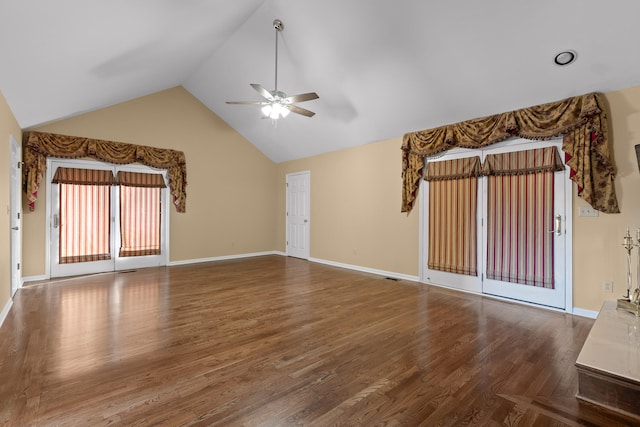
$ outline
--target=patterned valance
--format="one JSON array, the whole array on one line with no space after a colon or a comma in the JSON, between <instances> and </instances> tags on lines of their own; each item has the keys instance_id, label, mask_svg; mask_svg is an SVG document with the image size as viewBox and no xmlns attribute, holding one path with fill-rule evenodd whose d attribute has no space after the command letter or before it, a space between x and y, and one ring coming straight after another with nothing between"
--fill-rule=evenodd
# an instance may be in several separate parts
<instances>
[{"instance_id":1,"label":"patterned valance","mask_svg":"<svg viewBox=\"0 0 640 427\"><path fill-rule=\"evenodd\" d=\"M554 172L564 170L564 165L556 148L552 146L544 148L487 155L483 165L483 173L487 176L507 176L532 174L542 172Z\"/></svg>"},{"instance_id":2,"label":"patterned valance","mask_svg":"<svg viewBox=\"0 0 640 427\"><path fill-rule=\"evenodd\" d=\"M424 179L427 181L431 181L450 180L464 178L477 177L482 175L482 170L479 156L474 157L462 158L436 162L429 162L428 161Z\"/></svg>"},{"instance_id":3,"label":"patterned valance","mask_svg":"<svg viewBox=\"0 0 640 427\"><path fill-rule=\"evenodd\" d=\"M169 188L173 197L173 202L178 212L185 212L186 206L186 163L184 153L180 151L110 141L38 132L25 132L25 150L24 154L25 172L25 184L30 211L34 209L38 191L46 168L46 157L73 158L81 158L88 157L115 164L122 164L139 163L159 169L166 169L168 173Z\"/></svg>"},{"instance_id":4,"label":"patterned valance","mask_svg":"<svg viewBox=\"0 0 640 427\"><path fill-rule=\"evenodd\" d=\"M133 172L119 171L116 178L116 184L123 186L151 188L166 188L165 182L163 176L160 174L143 173Z\"/></svg>"},{"instance_id":5,"label":"patterned valance","mask_svg":"<svg viewBox=\"0 0 640 427\"><path fill-rule=\"evenodd\" d=\"M618 213L619 209L614 186L615 169L609 145L608 126L604 103L601 94L592 93L559 101L427 130L405 134L402 145L403 167L402 212L409 212L413 207L419 187L425 162L425 157L456 147L467 148L481 148L514 137L536 140L546 140L562 136L563 140L562 148L566 155L566 163L571 169L570 177L578 185L578 194L596 209L608 213Z\"/></svg>"},{"instance_id":6,"label":"patterned valance","mask_svg":"<svg viewBox=\"0 0 640 427\"><path fill-rule=\"evenodd\" d=\"M90 185L113 185L115 180L112 170L97 170L89 169L71 168L59 167L53 176L52 183L61 184Z\"/></svg>"}]
</instances>

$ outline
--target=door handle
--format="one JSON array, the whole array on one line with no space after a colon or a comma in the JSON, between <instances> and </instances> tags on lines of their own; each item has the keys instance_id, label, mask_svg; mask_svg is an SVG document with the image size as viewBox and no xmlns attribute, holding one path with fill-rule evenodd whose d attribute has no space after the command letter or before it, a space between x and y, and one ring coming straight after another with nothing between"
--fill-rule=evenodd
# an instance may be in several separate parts
<instances>
[{"instance_id":1,"label":"door handle","mask_svg":"<svg viewBox=\"0 0 640 427\"><path fill-rule=\"evenodd\" d=\"M561 215L556 215L555 218L555 229L553 230L549 230L549 233L555 233L557 236L561 236L562 232L561 227L561 219L562 219Z\"/></svg>"},{"instance_id":2,"label":"door handle","mask_svg":"<svg viewBox=\"0 0 640 427\"><path fill-rule=\"evenodd\" d=\"M307 223L308 221L308 219L306 219L305 218L304 223Z\"/></svg>"},{"instance_id":3,"label":"door handle","mask_svg":"<svg viewBox=\"0 0 640 427\"><path fill-rule=\"evenodd\" d=\"M59 224L58 216L59 215L55 214L53 216L53 226L54 228L58 228Z\"/></svg>"},{"instance_id":4,"label":"door handle","mask_svg":"<svg viewBox=\"0 0 640 427\"><path fill-rule=\"evenodd\" d=\"M11 227L11 230L17 230L15 231L19 230L19 227L18 226L13 226L15 227Z\"/></svg>"}]
</instances>

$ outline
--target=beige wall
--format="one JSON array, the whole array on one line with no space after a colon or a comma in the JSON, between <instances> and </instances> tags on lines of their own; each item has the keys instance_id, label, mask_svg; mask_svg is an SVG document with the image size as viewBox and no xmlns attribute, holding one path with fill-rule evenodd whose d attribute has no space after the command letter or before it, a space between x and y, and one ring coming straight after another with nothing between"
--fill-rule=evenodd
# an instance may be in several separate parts
<instances>
[{"instance_id":1,"label":"beige wall","mask_svg":"<svg viewBox=\"0 0 640 427\"><path fill-rule=\"evenodd\" d=\"M275 242L274 228L276 207L274 198L276 165L208 109L182 87L171 89L75 117L39 127L34 130L174 149L184 151L187 164L187 213L178 213L171 206L170 219L170 261L190 260L274 250ZM45 274L45 193L42 187L34 212L26 213L24 217L25 238L24 249L24 276L36 276Z\"/></svg>"},{"instance_id":2,"label":"beige wall","mask_svg":"<svg viewBox=\"0 0 640 427\"><path fill-rule=\"evenodd\" d=\"M185 150L188 167L188 191L187 214L171 213L171 260L175 261L271 250L285 251L285 179L287 173L310 170L311 174L311 257L326 260L414 276L419 274L419 217L417 209L409 215L400 214L400 188L401 184L400 137L367 145L274 165L238 134L210 112L182 88L176 88L45 126L39 130ZM614 299L622 293L625 285L625 257L620 244L627 225L634 232L640 225L640 176L633 146L640 143L640 86L605 94L609 106L614 155L618 170L616 186L622 213L613 215L601 214L598 218L578 217L579 207L587 205L574 194L574 216L573 269L574 307L597 311L605 299ZM35 211L25 215L24 234L25 276L44 274L44 191ZM602 281L614 281L614 294L603 293Z\"/></svg>"},{"instance_id":3,"label":"beige wall","mask_svg":"<svg viewBox=\"0 0 640 427\"><path fill-rule=\"evenodd\" d=\"M18 143L22 138L20 128L17 123L10 108L1 92L0 93L0 151L2 154L0 156L0 242L4 242L0 247L0 311L4 308L10 298L11 279L10 260L10 218L9 214L10 200L10 136L12 135Z\"/></svg>"},{"instance_id":4,"label":"beige wall","mask_svg":"<svg viewBox=\"0 0 640 427\"><path fill-rule=\"evenodd\" d=\"M419 260L418 210L408 215L400 213L401 203L401 161L400 150L401 138L389 140L284 163L278 164L277 225L277 248L285 252L286 220L285 203L286 199L285 174L309 170L311 179L310 217L310 257L408 275L417 276Z\"/></svg>"},{"instance_id":5,"label":"beige wall","mask_svg":"<svg viewBox=\"0 0 640 427\"><path fill-rule=\"evenodd\" d=\"M419 217L417 208L408 216L400 213L400 201L401 173L400 152L401 138L284 163L278 165L278 181L277 248L285 251L285 177L287 173L311 170L311 257L416 276L419 274ZM601 214L596 218L578 216L579 207L588 205L574 194L573 240L573 289L574 307L597 311L605 299L614 299L621 295L626 285L626 268L625 253L620 245L627 226L634 232L640 225L640 175L633 145L640 144L640 86L604 94L609 104L614 155L618 171L616 186L622 214ZM601 286L603 281L614 281L614 293L604 293Z\"/></svg>"},{"instance_id":6,"label":"beige wall","mask_svg":"<svg viewBox=\"0 0 640 427\"><path fill-rule=\"evenodd\" d=\"M620 214L601 214L596 218L578 216L579 207L588 205L574 194L573 238L573 264L574 306L591 310L599 310L604 300L612 300L621 296L626 288L626 252L621 245L627 226L635 238L635 230L640 226L640 174L633 145L640 144L640 86L618 91L604 94L609 106L609 115L615 162L618 170L615 185L621 212ZM613 281L614 294L602 292L603 281ZM636 249L633 253L633 276L636 281Z\"/></svg>"}]
</instances>

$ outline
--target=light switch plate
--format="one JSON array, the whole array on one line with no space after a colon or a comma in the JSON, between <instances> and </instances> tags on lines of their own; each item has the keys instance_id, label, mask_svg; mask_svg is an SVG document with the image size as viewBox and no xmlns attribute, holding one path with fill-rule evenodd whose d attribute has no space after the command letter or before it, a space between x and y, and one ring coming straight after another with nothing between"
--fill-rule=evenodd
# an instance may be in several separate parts
<instances>
[{"instance_id":1,"label":"light switch plate","mask_svg":"<svg viewBox=\"0 0 640 427\"><path fill-rule=\"evenodd\" d=\"M579 208L579 216L582 217L597 217L599 216L599 212L593 208L589 206L583 206Z\"/></svg>"}]
</instances>

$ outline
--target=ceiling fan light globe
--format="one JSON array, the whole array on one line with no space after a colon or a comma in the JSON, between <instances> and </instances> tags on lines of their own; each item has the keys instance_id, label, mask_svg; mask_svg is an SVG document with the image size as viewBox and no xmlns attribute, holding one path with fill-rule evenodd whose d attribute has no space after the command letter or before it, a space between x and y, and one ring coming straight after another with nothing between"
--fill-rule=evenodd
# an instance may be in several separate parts
<instances>
[{"instance_id":1,"label":"ceiling fan light globe","mask_svg":"<svg viewBox=\"0 0 640 427\"><path fill-rule=\"evenodd\" d=\"M272 111L273 109L271 104L269 104L262 107L262 112L264 116L271 116Z\"/></svg>"},{"instance_id":2,"label":"ceiling fan light globe","mask_svg":"<svg viewBox=\"0 0 640 427\"><path fill-rule=\"evenodd\" d=\"M289 114L289 109L285 107L282 107L280 113L283 118L287 117Z\"/></svg>"},{"instance_id":3,"label":"ceiling fan light globe","mask_svg":"<svg viewBox=\"0 0 640 427\"><path fill-rule=\"evenodd\" d=\"M270 114L270 118L274 120L278 119L280 116L280 105L276 103L272 105L272 106Z\"/></svg>"},{"instance_id":4,"label":"ceiling fan light globe","mask_svg":"<svg viewBox=\"0 0 640 427\"><path fill-rule=\"evenodd\" d=\"M285 117L286 115L285 111L286 112L288 113L288 109L284 108L282 104L278 102L272 104L272 108L271 110L270 117L275 120L281 117Z\"/></svg>"}]
</instances>

